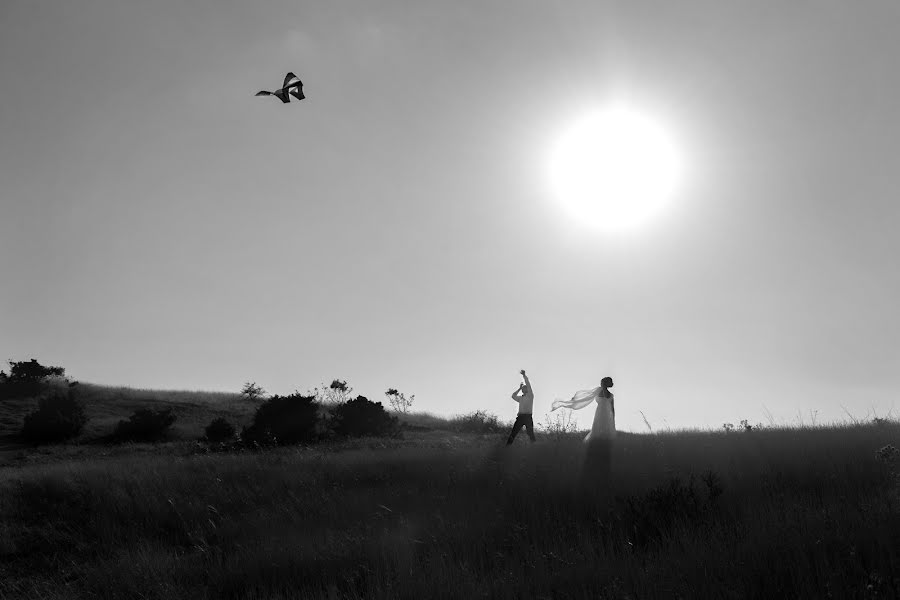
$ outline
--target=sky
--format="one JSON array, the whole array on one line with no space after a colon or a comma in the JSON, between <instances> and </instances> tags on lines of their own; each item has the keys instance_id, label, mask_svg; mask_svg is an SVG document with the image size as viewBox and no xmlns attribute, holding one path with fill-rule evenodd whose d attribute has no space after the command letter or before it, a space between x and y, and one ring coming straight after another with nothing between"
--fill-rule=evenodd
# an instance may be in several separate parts
<instances>
[{"instance_id":1,"label":"sky","mask_svg":"<svg viewBox=\"0 0 900 600\"><path fill-rule=\"evenodd\" d=\"M704 2L364 1L305 2L265 1L3 0L0 17L0 358L60 365L79 381L147 388L237 391L248 380L281 395L345 378L358 394L380 401L389 386L416 397L414 409L450 416L483 409L510 420L518 408L510 398L526 368L535 389L535 422L543 420L551 402L614 377L619 429L672 428L718 428L724 422L819 423L892 414L900 375L899 256L900 118L900 5L892 1ZM562 210L548 183L549 149L571 121L614 100L627 103L663 125L681 153L684 175L664 210L628 231L597 231ZM253 93L277 88L288 70L302 78L307 100L286 105ZM590 409L575 414L587 427Z\"/></svg>"}]
</instances>

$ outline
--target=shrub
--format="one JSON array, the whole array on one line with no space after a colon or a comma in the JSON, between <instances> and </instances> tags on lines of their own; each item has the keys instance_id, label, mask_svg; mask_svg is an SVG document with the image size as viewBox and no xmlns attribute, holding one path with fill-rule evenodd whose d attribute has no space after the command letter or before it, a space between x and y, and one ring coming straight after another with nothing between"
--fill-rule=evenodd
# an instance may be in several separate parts
<instances>
[{"instance_id":1,"label":"shrub","mask_svg":"<svg viewBox=\"0 0 900 600\"><path fill-rule=\"evenodd\" d=\"M8 361L10 368L10 372L8 376L4 374L3 381L6 383L37 383L50 376L64 377L65 369L61 367L43 366L34 359L28 361Z\"/></svg>"},{"instance_id":2,"label":"shrub","mask_svg":"<svg viewBox=\"0 0 900 600\"><path fill-rule=\"evenodd\" d=\"M451 427L455 432L462 433L474 433L483 434L502 433L508 428L506 424L500 422L497 415L481 410L479 410L469 414L456 416L451 421Z\"/></svg>"},{"instance_id":3,"label":"shrub","mask_svg":"<svg viewBox=\"0 0 900 600\"><path fill-rule=\"evenodd\" d=\"M319 406L314 396L305 396L298 393L286 396L273 396L257 408L252 425L242 429L241 439L246 442L255 442L261 445L286 445L314 441L318 438Z\"/></svg>"},{"instance_id":4,"label":"shrub","mask_svg":"<svg viewBox=\"0 0 900 600\"><path fill-rule=\"evenodd\" d=\"M235 427L224 418L220 417L213 420L205 429L205 436L208 441L214 443L231 441L235 436L236 432Z\"/></svg>"},{"instance_id":5,"label":"shrub","mask_svg":"<svg viewBox=\"0 0 900 600\"><path fill-rule=\"evenodd\" d=\"M120 420L113 434L113 438L118 441L156 441L164 437L168 429L177 420L170 407L162 410L140 409L134 412L127 421Z\"/></svg>"},{"instance_id":6,"label":"shrub","mask_svg":"<svg viewBox=\"0 0 900 600\"><path fill-rule=\"evenodd\" d=\"M407 414L415 400L415 396L414 394L407 398L405 394L400 392L394 388L390 388L384 393L392 410L398 413Z\"/></svg>"},{"instance_id":7,"label":"shrub","mask_svg":"<svg viewBox=\"0 0 900 600\"><path fill-rule=\"evenodd\" d=\"M397 418L389 415L380 402L372 402L362 395L332 408L330 423L331 429L338 435L354 437L369 436L394 436L399 434L399 423Z\"/></svg>"},{"instance_id":8,"label":"shrub","mask_svg":"<svg viewBox=\"0 0 900 600\"><path fill-rule=\"evenodd\" d=\"M65 440L77 436L82 430L87 421L83 405L77 398L75 393L70 389L54 390L47 395L39 399L39 408L25 417L22 432L23 439L35 443L47 443Z\"/></svg>"},{"instance_id":9,"label":"shrub","mask_svg":"<svg viewBox=\"0 0 900 600\"><path fill-rule=\"evenodd\" d=\"M240 393L244 399L252 402L265 396L266 392L262 387L253 382L246 382L241 389Z\"/></svg>"},{"instance_id":10,"label":"shrub","mask_svg":"<svg viewBox=\"0 0 900 600\"><path fill-rule=\"evenodd\" d=\"M313 394L318 402L325 407L332 407L347 402L350 398L353 388L348 384L346 380L335 379L328 385L322 384L322 386L314 389Z\"/></svg>"},{"instance_id":11,"label":"shrub","mask_svg":"<svg viewBox=\"0 0 900 600\"><path fill-rule=\"evenodd\" d=\"M54 378L63 386L69 384L68 380L64 377L65 369L61 367L47 366L41 365L35 358L28 361L8 361L10 369L8 375L0 370L0 399L35 396L46 390L46 386L41 385L49 379Z\"/></svg>"}]
</instances>

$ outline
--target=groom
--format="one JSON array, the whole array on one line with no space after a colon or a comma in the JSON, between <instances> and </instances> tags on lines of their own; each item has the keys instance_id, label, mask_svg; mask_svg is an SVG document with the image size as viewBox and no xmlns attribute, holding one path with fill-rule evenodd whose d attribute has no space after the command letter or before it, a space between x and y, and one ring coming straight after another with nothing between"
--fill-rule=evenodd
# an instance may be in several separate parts
<instances>
[{"instance_id":1,"label":"groom","mask_svg":"<svg viewBox=\"0 0 900 600\"><path fill-rule=\"evenodd\" d=\"M507 445L511 445L522 427L524 426L531 442L535 442L532 413L534 396L530 382L524 370L520 371L524 381L512 395L511 398L519 403L519 409L515 422L507 440Z\"/></svg>"}]
</instances>

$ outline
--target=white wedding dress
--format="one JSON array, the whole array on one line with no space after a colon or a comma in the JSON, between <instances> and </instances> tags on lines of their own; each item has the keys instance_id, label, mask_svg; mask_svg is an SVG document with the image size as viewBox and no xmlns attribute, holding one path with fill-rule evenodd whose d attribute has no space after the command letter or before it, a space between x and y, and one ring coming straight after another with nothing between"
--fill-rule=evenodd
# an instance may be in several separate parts
<instances>
[{"instance_id":1,"label":"white wedding dress","mask_svg":"<svg viewBox=\"0 0 900 600\"><path fill-rule=\"evenodd\" d=\"M578 410L596 402L597 406L591 430L584 439L585 443L593 440L612 440L616 435L615 418L613 407L614 395L609 391L609 397L600 396L601 387L593 388L595 389L578 391L570 400L555 400L552 404L551 411L561 408L568 408L574 410Z\"/></svg>"}]
</instances>

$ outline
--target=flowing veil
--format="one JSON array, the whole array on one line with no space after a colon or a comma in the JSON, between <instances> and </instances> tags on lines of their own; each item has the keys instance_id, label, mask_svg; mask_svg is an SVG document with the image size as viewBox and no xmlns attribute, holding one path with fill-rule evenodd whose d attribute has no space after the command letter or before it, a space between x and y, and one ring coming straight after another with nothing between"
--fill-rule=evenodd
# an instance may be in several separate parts
<instances>
[{"instance_id":1,"label":"flowing veil","mask_svg":"<svg viewBox=\"0 0 900 600\"><path fill-rule=\"evenodd\" d=\"M554 400L551 407L551 412L561 408L566 408L574 410L578 410L587 406L594 402L599 397L600 387L587 390L582 390L575 393L573 397L567 400L561 399Z\"/></svg>"}]
</instances>

